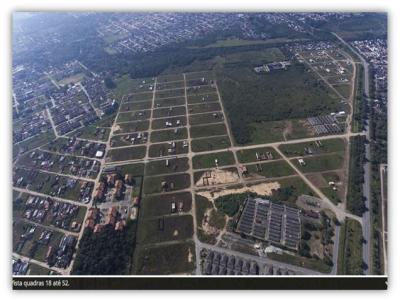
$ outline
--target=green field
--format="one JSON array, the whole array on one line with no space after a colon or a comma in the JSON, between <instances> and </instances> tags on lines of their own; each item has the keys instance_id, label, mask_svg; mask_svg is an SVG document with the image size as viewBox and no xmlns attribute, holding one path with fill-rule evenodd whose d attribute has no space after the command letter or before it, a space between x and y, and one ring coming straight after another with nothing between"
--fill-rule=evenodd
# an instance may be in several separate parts
<instances>
[{"instance_id":1,"label":"green field","mask_svg":"<svg viewBox=\"0 0 400 302\"><path fill-rule=\"evenodd\" d=\"M193 217L190 215L175 215L173 216L165 216L158 218L154 218L142 220L138 227L137 242L138 244L161 243L159 242L170 241L183 240L187 239L192 238L193 232ZM163 227L160 227L160 219L163 220Z\"/></svg>"},{"instance_id":2,"label":"green field","mask_svg":"<svg viewBox=\"0 0 400 302\"><path fill-rule=\"evenodd\" d=\"M342 153L333 153L335 154L324 155L312 156L303 158L306 164L305 166L300 165L297 159L293 159L292 161L301 171L305 173L314 172L318 172L330 170L334 170L343 168L344 158Z\"/></svg>"},{"instance_id":3,"label":"green field","mask_svg":"<svg viewBox=\"0 0 400 302\"><path fill-rule=\"evenodd\" d=\"M117 86L114 90L113 88L113 93L117 100L121 100L123 96L132 93L136 92L139 90L140 92L140 85L145 85L141 82L145 81L148 85L149 83L153 84L155 82L151 78L135 79L130 78L129 75L123 75L122 77L118 78L115 82Z\"/></svg>"},{"instance_id":4,"label":"green field","mask_svg":"<svg viewBox=\"0 0 400 302\"><path fill-rule=\"evenodd\" d=\"M160 129L164 129L169 128L166 126L166 122L168 122L172 123L172 127L186 126L186 117L184 116L177 116L179 117L174 117L162 119L154 119L152 122L152 129L156 129L156 130Z\"/></svg>"},{"instance_id":5,"label":"green field","mask_svg":"<svg viewBox=\"0 0 400 302\"><path fill-rule=\"evenodd\" d=\"M150 109L152 105L152 102L150 101L142 101L138 102L128 102L121 104L120 108L120 112L133 111L143 110L146 109Z\"/></svg>"},{"instance_id":6,"label":"green field","mask_svg":"<svg viewBox=\"0 0 400 302\"><path fill-rule=\"evenodd\" d=\"M187 96L188 102L188 104L205 103L211 102L215 102L219 101L218 94L216 93L206 93L208 94L196 95L189 95Z\"/></svg>"},{"instance_id":7,"label":"green field","mask_svg":"<svg viewBox=\"0 0 400 302\"><path fill-rule=\"evenodd\" d=\"M174 274L189 273L195 269L195 247L193 242L186 242L184 243L172 244L159 247L139 247L137 251L137 261L135 274L144 275L167 275ZM192 258L188 257L192 255Z\"/></svg>"},{"instance_id":8,"label":"green field","mask_svg":"<svg viewBox=\"0 0 400 302\"><path fill-rule=\"evenodd\" d=\"M129 94L126 98L124 102L125 103L131 103L147 101L151 101L153 97L153 92L141 92L139 93Z\"/></svg>"},{"instance_id":9,"label":"green field","mask_svg":"<svg viewBox=\"0 0 400 302\"><path fill-rule=\"evenodd\" d=\"M150 115L151 111L149 110L141 110L143 111L124 112L123 112L119 114L117 119L117 123L126 122L131 122L141 120L145 120L150 118Z\"/></svg>"},{"instance_id":10,"label":"green field","mask_svg":"<svg viewBox=\"0 0 400 302\"><path fill-rule=\"evenodd\" d=\"M269 152L272 154L273 158L270 159L277 159L281 157L279 155L273 148L269 147L262 147L260 148L244 149L236 152L237 154L238 159L240 163L256 162L257 160L256 154L257 152L260 156L265 153ZM258 159L261 160L261 157Z\"/></svg>"},{"instance_id":11,"label":"green field","mask_svg":"<svg viewBox=\"0 0 400 302\"><path fill-rule=\"evenodd\" d=\"M235 162L234 158L233 153L229 151L225 151L225 152L214 153L201 155L197 155L193 157L193 168L196 169L202 169L214 167L216 166L215 160L218 160L218 166L220 166L233 165Z\"/></svg>"},{"instance_id":12,"label":"green field","mask_svg":"<svg viewBox=\"0 0 400 302\"><path fill-rule=\"evenodd\" d=\"M142 159L146 154L146 146L139 146L137 147L129 147L109 150L109 151L106 156L109 161L121 161L138 159Z\"/></svg>"},{"instance_id":13,"label":"green field","mask_svg":"<svg viewBox=\"0 0 400 302\"><path fill-rule=\"evenodd\" d=\"M148 130L149 126L149 122L148 120L144 120L142 121L128 122L117 124L117 125L114 131L115 134L124 133L131 133Z\"/></svg>"},{"instance_id":14,"label":"green field","mask_svg":"<svg viewBox=\"0 0 400 302\"><path fill-rule=\"evenodd\" d=\"M174 129L162 130L158 131L154 131L151 133L150 140L152 143L161 142L167 141L182 140L187 138L187 129L185 128L176 128Z\"/></svg>"},{"instance_id":15,"label":"green field","mask_svg":"<svg viewBox=\"0 0 400 302\"><path fill-rule=\"evenodd\" d=\"M145 178L144 187L144 193L147 194L159 193L163 192L162 183L165 182L169 187L164 191L172 191L184 189L190 186L190 174L175 174L173 175L147 177ZM171 184L173 184L173 189L171 185Z\"/></svg>"},{"instance_id":16,"label":"green field","mask_svg":"<svg viewBox=\"0 0 400 302\"><path fill-rule=\"evenodd\" d=\"M295 174L295 172L289 165L285 160L279 160L277 161L260 163L259 166L261 166L262 171L257 171L257 166L255 165L250 165L246 166L250 175L260 175L265 177L268 178L280 177L287 176Z\"/></svg>"},{"instance_id":17,"label":"green field","mask_svg":"<svg viewBox=\"0 0 400 302\"><path fill-rule=\"evenodd\" d=\"M155 100L155 108L162 107L169 107L174 106L185 105L185 101L186 102L184 97L172 97L174 98L160 99Z\"/></svg>"},{"instance_id":18,"label":"green field","mask_svg":"<svg viewBox=\"0 0 400 302\"><path fill-rule=\"evenodd\" d=\"M341 227L340 236L340 241L338 261L338 275L360 275L363 273L362 246L363 242L362 230L361 225L355 220L347 218Z\"/></svg>"},{"instance_id":19,"label":"green field","mask_svg":"<svg viewBox=\"0 0 400 302\"><path fill-rule=\"evenodd\" d=\"M175 158L177 159L171 158L173 159L155 161L151 161L146 164L145 171L145 175L147 176L163 174L170 174L179 172L183 172L189 169L188 160L188 158ZM168 167L167 164L167 160L168 162Z\"/></svg>"},{"instance_id":20,"label":"green field","mask_svg":"<svg viewBox=\"0 0 400 302\"><path fill-rule=\"evenodd\" d=\"M208 112L219 111L221 110L221 106L219 102L212 102L208 103L194 104L188 105L188 109L190 114L204 113Z\"/></svg>"},{"instance_id":21,"label":"green field","mask_svg":"<svg viewBox=\"0 0 400 302\"><path fill-rule=\"evenodd\" d=\"M228 136L223 136L219 137L214 137L199 139L194 139L191 141L191 145L192 151L196 152L209 151L223 149L225 149L231 146L231 144Z\"/></svg>"},{"instance_id":22,"label":"green field","mask_svg":"<svg viewBox=\"0 0 400 302\"><path fill-rule=\"evenodd\" d=\"M140 145L146 143L146 141L143 137L148 137L148 133L144 132L141 139L137 139L137 133L132 134L128 134L114 135L111 137L110 144L113 147L120 147L136 145ZM135 136L135 140L134 145L131 140Z\"/></svg>"},{"instance_id":23,"label":"green field","mask_svg":"<svg viewBox=\"0 0 400 302\"><path fill-rule=\"evenodd\" d=\"M293 144L283 144L279 146L280 151L282 151L285 155L289 157L293 157L309 155L310 150L314 154L321 154L333 152L344 152L345 148L345 139L334 139L324 140L320 141L323 146L319 146L314 142L309 142Z\"/></svg>"},{"instance_id":24,"label":"green field","mask_svg":"<svg viewBox=\"0 0 400 302\"><path fill-rule=\"evenodd\" d=\"M176 142L175 149L171 149L171 144L169 143L151 144L149 148L149 157L153 157L151 158L163 156L174 155L183 154L188 152L188 147L184 147L182 141L178 142ZM173 152L169 152L168 150L173 150Z\"/></svg>"},{"instance_id":25,"label":"green field","mask_svg":"<svg viewBox=\"0 0 400 302\"><path fill-rule=\"evenodd\" d=\"M221 122L223 121L223 117L222 113L207 113L203 114L190 115L189 120L190 125L195 125L212 123Z\"/></svg>"},{"instance_id":26,"label":"green field","mask_svg":"<svg viewBox=\"0 0 400 302\"><path fill-rule=\"evenodd\" d=\"M186 107L184 106L179 106L175 107L165 108L154 109L153 112L153 118L157 118L173 116L178 116L185 115L186 113Z\"/></svg>"},{"instance_id":27,"label":"green field","mask_svg":"<svg viewBox=\"0 0 400 302\"><path fill-rule=\"evenodd\" d=\"M177 207L179 202L183 202L183 212L189 212L192 207L192 197L190 192L184 192L182 193L170 194L155 196L146 196L143 200L141 206L141 217L145 217L145 218L162 216L171 214L171 203L175 202Z\"/></svg>"},{"instance_id":28,"label":"green field","mask_svg":"<svg viewBox=\"0 0 400 302\"><path fill-rule=\"evenodd\" d=\"M192 138L196 138L221 135L226 135L227 131L226 127L224 123L219 123L221 124L204 125L198 126L194 126L190 127L190 133Z\"/></svg>"}]
</instances>

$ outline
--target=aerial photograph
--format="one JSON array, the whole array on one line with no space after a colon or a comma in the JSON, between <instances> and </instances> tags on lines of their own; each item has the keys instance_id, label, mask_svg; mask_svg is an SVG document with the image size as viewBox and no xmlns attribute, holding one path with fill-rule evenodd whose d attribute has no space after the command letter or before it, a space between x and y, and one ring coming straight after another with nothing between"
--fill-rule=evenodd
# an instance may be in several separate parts
<instances>
[{"instance_id":1,"label":"aerial photograph","mask_svg":"<svg viewBox=\"0 0 400 302\"><path fill-rule=\"evenodd\" d=\"M12 63L12 253L10 261L13 276L123 276L239 277L358 276L387 275L387 198L388 14L383 12L107 12L66 11L15 12L11 15Z\"/></svg>"}]
</instances>

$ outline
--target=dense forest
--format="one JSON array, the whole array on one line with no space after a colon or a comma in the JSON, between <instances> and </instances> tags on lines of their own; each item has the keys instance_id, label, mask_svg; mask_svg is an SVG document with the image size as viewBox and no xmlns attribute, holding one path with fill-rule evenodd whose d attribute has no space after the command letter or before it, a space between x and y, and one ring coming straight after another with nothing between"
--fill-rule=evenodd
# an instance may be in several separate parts
<instances>
[{"instance_id":1,"label":"dense forest","mask_svg":"<svg viewBox=\"0 0 400 302\"><path fill-rule=\"evenodd\" d=\"M131 260L135 245L136 222L129 221L126 227L121 231L116 231L111 225L107 225L98 233L93 233L92 229L86 228L85 230L79 244L79 251L75 260L72 273L78 275L120 275L129 273Z\"/></svg>"}]
</instances>

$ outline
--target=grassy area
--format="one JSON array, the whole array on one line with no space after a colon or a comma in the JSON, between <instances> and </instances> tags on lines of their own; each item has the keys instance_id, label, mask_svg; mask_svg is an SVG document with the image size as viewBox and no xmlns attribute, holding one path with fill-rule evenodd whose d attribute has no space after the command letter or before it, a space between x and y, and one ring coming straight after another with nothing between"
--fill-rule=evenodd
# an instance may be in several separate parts
<instances>
[{"instance_id":1,"label":"grassy area","mask_svg":"<svg viewBox=\"0 0 400 302\"><path fill-rule=\"evenodd\" d=\"M174 159L175 158L172 159L156 161L151 161L146 164L145 173L146 177L147 176L162 174L170 174L179 172L183 172L189 169L188 158L178 158Z\"/></svg>"},{"instance_id":2,"label":"grassy area","mask_svg":"<svg viewBox=\"0 0 400 302\"><path fill-rule=\"evenodd\" d=\"M175 149L171 149L171 144L169 143L151 144L149 148L149 157L155 157L173 155L184 154L188 152L188 147L184 147L182 141L180 142L176 142L175 145ZM167 151L170 150L171 152Z\"/></svg>"},{"instance_id":3,"label":"grassy area","mask_svg":"<svg viewBox=\"0 0 400 302\"><path fill-rule=\"evenodd\" d=\"M189 95L187 96L188 104L204 103L211 102L215 102L219 101L218 94L216 93L206 93L208 94L194 95Z\"/></svg>"},{"instance_id":4,"label":"grassy area","mask_svg":"<svg viewBox=\"0 0 400 302\"><path fill-rule=\"evenodd\" d=\"M156 217L171 214L171 203L175 202L177 207L179 202L183 202L183 207L182 212L189 212L192 207L192 197L190 192L184 192L182 193L171 194L156 196L146 196L143 200L141 206L141 217L145 217L147 218L152 217Z\"/></svg>"},{"instance_id":5,"label":"grassy area","mask_svg":"<svg viewBox=\"0 0 400 302\"><path fill-rule=\"evenodd\" d=\"M193 235L193 217L190 215L177 215L173 216L164 216L161 218L154 218L142 220L138 227L137 240L138 244L143 244L156 243L168 241L183 240L191 238ZM163 224L160 228L160 223Z\"/></svg>"},{"instance_id":6,"label":"grassy area","mask_svg":"<svg viewBox=\"0 0 400 302\"><path fill-rule=\"evenodd\" d=\"M190 114L194 114L210 112L217 111L221 111L221 106L219 102L208 102L210 103L192 104L188 105L188 109Z\"/></svg>"},{"instance_id":7,"label":"grassy area","mask_svg":"<svg viewBox=\"0 0 400 302\"><path fill-rule=\"evenodd\" d=\"M124 112L123 112L119 114L117 119L117 123L126 122L131 122L139 120L145 120L150 118L150 116L151 110L141 110L143 111Z\"/></svg>"},{"instance_id":8,"label":"grassy area","mask_svg":"<svg viewBox=\"0 0 400 302\"><path fill-rule=\"evenodd\" d=\"M257 171L257 165L250 165L246 166L250 175L254 174L261 175L267 178L270 178L287 176L295 174L295 172L285 160L279 160L277 161L261 163L260 162L259 167L261 167L261 171Z\"/></svg>"},{"instance_id":9,"label":"grassy area","mask_svg":"<svg viewBox=\"0 0 400 302\"><path fill-rule=\"evenodd\" d=\"M155 81L150 78L142 79L133 79L128 76L130 75L123 75L122 77L118 78L115 82L117 86L113 91L114 96L117 100L121 100L123 96L132 93L137 92L138 88L140 88L140 85L143 85L143 81L149 82L152 83Z\"/></svg>"},{"instance_id":10,"label":"grassy area","mask_svg":"<svg viewBox=\"0 0 400 302\"><path fill-rule=\"evenodd\" d=\"M193 168L195 169L199 169L215 167L216 165L216 159L218 162L218 166L222 166L231 165L235 163L233 153L229 151L225 151L225 152L214 153L201 155L197 155L193 157Z\"/></svg>"},{"instance_id":11,"label":"grassy area","mask_svg":"<svg viewBox=\"0 0 400 302\"><path fill-rule=\"evenodd\" d=\"M144 158L144 157L146 153L146 146L138 146L136 147L129 147L116 149L112 149L108 151L106 158L107 161L111 161L113 162L129 160L140 159Z\"/></svg>"},{"instance_id":12,"label":"grassy area","mask_svg":"<svg viewBox=\"0 0 400 302\"><path fill-rule=\"evenodd\" d=\"M50 142L51 141L55 139L55 135L54 135L53 131L47 131L49 132L42 133L38 135L14 145L13 146L13 157L16 157L19 152L26 152L33 149Z\"/></svg>"},{"instance_id":13,"label":"grassy area","mask_svg":"<svg viewBox=\"0 0 400 302\"><path fill-rule=\"evenodd\" d=\"M162 183L165 182L168 187L163 190L170 191L179 190L187 188L190 186L190 178L189 174L175 174L173 175L160 176L150 177L146 177L144 184L144 193L147 194L159 193L163 192Z\"/></svg>"},{"instance_id":14,"label":"grassy area","mask_svg":"<svg viewBox=\"0 0 400 302\"><path fill-rule=\"evenodd\" d=\"M188 135L187 134L187 128L176 128L174 129L162 130L158 131L154 131L151 133L150 140L152 143L168 141L181 140L186 139Z\"/></svg>"},{"instance_id":15,"label":"grassy area","mask_svg":"<svg viewBox=\"0 0 400 302\"><path fill-rule=\"evenodd\" d=\"M150 109L152 105L152 102L150 101L141 101L139 102L128 102L121 104L120 108L120 112L133 111L141 110Z\"/></svg>"},{"instance_id":16,"label":"grassy area","mask_svg":"<svg viewBox=\"0 0 400 302\"><path fill-rule=\"evenodd\" d=\"M173 116L181 116L186 114L186 107L184 106L177 106L177 107L153 109L153 118L157 118Z\"/></svg>"},{"instance_id":17,"label":"grassy area","mask_svg":"<svg viewBox=\"0 0 400 302\"><path fill-rule=\"evenodd\" d=\"M184 243L172 244L159 247L140 247L137 251L137 257L135 274L144 275L165 275L186 273L190 273L195 267L195 247L193 242L186 242Z\"/></svg>"},{"instance_id":18,"label":"grassy area","mask_svg":"<svg viewBox=\"0 0 400 302\"><path fill-rule=\"evenodd\" d=\"M331 271L331 267L326 264L321 260L307 258L293 255L285 254L268 253L267 255L270 259L298 266L317 271L324 273L328 273Z\"/></svg>"},{"instance_id":19,"label":"grassy area","mask_svg":"<svg viewBox=\"0 0 400 302\"><path fill-rule=\"evenodd\" d=\"M280 151L282 151L285 155L289 157L304 156L310 154L320 154L334 152L344 152L346 143L344 139L337 138L339 139L334 139L324 140L320 141L323 146L319 146L314 142L309 142L293 144L283 144L279 146Z\"/></svg>"},{"instance_id":20,"label":"grassy area","mask_svg":"<svg viewBox=\"0 0 400 302\"><path fill-rule=\"evenodd\" d=\"M269 159L277 159L281 157L279 155L273 148L269 147L263 147L259 148L245 149L236 151L238 159L240 163L256 162L257 160L256 154L257 152L259 156L259 160L261 160L261 156L269 152L272 156L273 157Z\"/></svg>"},{"instance_id":21,"label":"grassy area","mask_svg":"<svg viewBox=\"0 0 400 302\"><path fill-rule=\"evenodd\" d=\"M231 146L231 144L228 136L223 136L219 137L214 137L198 139L194 139L191 141L191 145L192 151L196 152L209 151L223 149L225 149Z\"/></svg>"},{"instance_id":22,"label":"grassy area","mask_svg":"<svg viewBox=\"0 0 400 302\"><path fill-rule=\"evenodd\" d=\"M342 153L332 153L334 154L324 155L312 156L304 158L305 166L303 166L299 163L297 159L293 159L292 161L301 171L305 173L314 172L318 172L330 170L334 170L343 168L344 158Z\"/></svg>"},{"instance_id":23,"label":"grassy area","mask_svg":"<svg viewBox=\"0 0 400 302\"><path fill-rule=\"evenodd\" d=\"M123 123L117 124L117 125L114 131L115 134L124 133L131 133L143 131L148 130L149 126L149 122L148 120L145 120L141 121L129 122Z\"/></svg>"},{"instance_id":24,"label":"grassy area","mask_svg":"<svg viewBox=\"0 0 400 302\"><path fill-rule=\"evenodd\" d=\"M131 174L137 176L142 176L144 172L144 164L142 163L134 163L136 164L118 165L111 165L117 168L115 169L120 172L123 175L127 174Z\"/></svg>"},{"instance_id":25,"label":"grassy area","mask_svg":"<svg viewBox=\"0 0 400 302\"><path fill-rule=\"evenodd\" d=\"M280 141L284 141L283 133L286 128L286 121L274 121L272 122L255 122L249 123L250 134L250 138L249 142L245 142L246 145L256 144L269 143Z\"/></svg>"},{"instance_id":26,"label":"grassy area","mask_svg":"<svg viewBox=\"0 0 400 302\"><path fill-rule=\"evenodd\" d=\"M361 225L355 220L347 218L341 227L340 238L339 254L338 259L338 275L361 275L363 272L362 247L363 241Z\"/></svg>"},{"instance_id":27,"label":"grassy area","mask_svg":"<svg viewBox=\"0 0 400 302\"><path fill-rule=\"evenodd\" d=\"M222 124L205 125L201 126L194 126L190 127L190 133L192 138L196 138L221 135L226 135L227 131L226 127L224 123L220 123Z\"/></svg>"},{"instance_id":28,"label":"grassy area","mask_svg":"<svg viewBox=\"0 0 400 302\"><path fill-rule=\"evenodd\" d=\"M155 105L153 105L157 108L158 107L169 107L174 106L185 105L185 101L186 102L184 97L173 97L175 98L159 99L155 100Z\"/></svg>"},{"instance_id":29,"label":"grassy area","mask_svg":"<svg viewBox=\"0 0 400 302\"><path fill-rule=\"evenodd\" d=\"M184 116L177 116L179 117L174 117L162 119L156 119L152 121L152 129L157 129L155 130L161 129L165 129L167 128L166 123L168 122L172 123L173 127L181 126L185 126L186 124L186 117Z\"/></svg>"},{"instance_id":30,"label":"grassy area","mask_svg":"<svg viewBox=\"0 0 400 302\"><path fill-rule=\"evenodd\" d=\"M223 121L223 116L220 112L220 114L216 113L207 113L203 114L190 115L189 120L190 125L196 125L212 123L221 122Z\"/></svg>"}]
</instances>

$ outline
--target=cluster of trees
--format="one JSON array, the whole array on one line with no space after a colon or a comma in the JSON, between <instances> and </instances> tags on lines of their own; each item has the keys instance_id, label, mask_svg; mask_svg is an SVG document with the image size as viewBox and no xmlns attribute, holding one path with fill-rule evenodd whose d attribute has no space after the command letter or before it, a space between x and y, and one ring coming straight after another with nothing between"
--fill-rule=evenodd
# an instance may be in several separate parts
<instances>
[{"instance_id":1,"label":"cluster of trees","mask_svg":"<svg viewBox=\"0 0 400 302\"><path fill-rule=\"evenodd\" d=\"M244 202L247 197L248 196L253 194L249 193L242 193L240 194L231 194L223 196L221 196L214 200L214 203L218 210L221 211L230 217L233 217L238 212L240 207Z\"/></svg>"},{"instance_id":2,"label":"cluster of trees","mask_svg":"<svg viewBox=\"0 0 400 302\"><path fill-rule=\"evenodd\" d=\"M80 241L78 253L75 260L73 268L73 274L80 275L120 275L130 273L130 268L131 260L135 245L136 233L136 222L129 221L126 226L122 231L116 231L111 225L107 225L98 233L93 233L92 229L86 228Z\"/></svg>"},{"instance_id":3,"label":"cluster of trees","mask_svg":"<svg viewBox=\"0 0 400 302\"><path fill-rule=\"evenodd\" d=\"M351 138L350 143L350 162L349 177L347 199L347 207L349 211L357 215L362 216L365 210L365 200L363 194L364 172L363 166L365 162L365 148L366 140L364 136L356 136Z\"/></svg>"}]
</instances>

